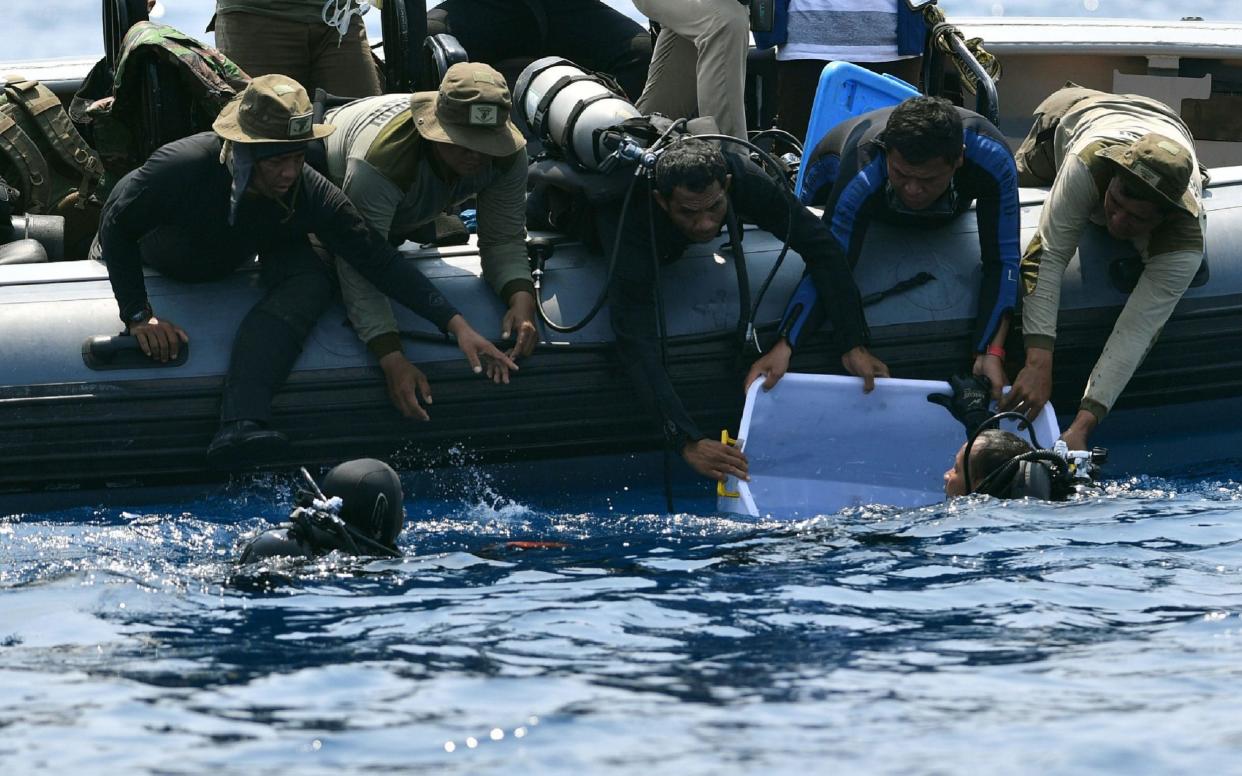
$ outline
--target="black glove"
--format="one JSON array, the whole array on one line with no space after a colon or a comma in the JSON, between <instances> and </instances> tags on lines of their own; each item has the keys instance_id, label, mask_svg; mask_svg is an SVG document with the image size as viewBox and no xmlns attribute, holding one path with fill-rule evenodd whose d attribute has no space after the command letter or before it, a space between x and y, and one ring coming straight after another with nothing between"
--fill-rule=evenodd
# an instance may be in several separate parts
<instances>
[{"instance_id":1,"label":"black glove","mask_svg":"<svg viewBox=\"0 0 1242 776\"><path fill-rule=\"evenodd\" d=\"M959 421L965 426L968 435L972 433L994 414L990 408L991 392L991 383L986 375L954 375L948 381L953 392L951 396L942 394L931 394L926 397L928 401L943 406Z\"/></svg>"}]
</instances>

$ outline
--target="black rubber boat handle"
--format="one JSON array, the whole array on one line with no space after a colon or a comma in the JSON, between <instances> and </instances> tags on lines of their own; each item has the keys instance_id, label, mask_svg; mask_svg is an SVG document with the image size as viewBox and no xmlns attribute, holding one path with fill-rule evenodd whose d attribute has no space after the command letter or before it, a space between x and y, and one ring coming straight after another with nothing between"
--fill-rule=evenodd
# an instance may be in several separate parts
<instances>
[{"instance_id":1,"label":"black rubber boat handle","mask_svg":"<svg viewBox=\"0 0 1242 776\"><path fill-rule=\"evenodd\" d=\"M141 369L180 367L187 362L189 354L189 343L181 343L177 357L166 362L159 362L143 353L136 338L127 333L113 336L98 335L87 338L82 345L82 356L86 367L95 370Z\"/></svg>"}]
</instances>

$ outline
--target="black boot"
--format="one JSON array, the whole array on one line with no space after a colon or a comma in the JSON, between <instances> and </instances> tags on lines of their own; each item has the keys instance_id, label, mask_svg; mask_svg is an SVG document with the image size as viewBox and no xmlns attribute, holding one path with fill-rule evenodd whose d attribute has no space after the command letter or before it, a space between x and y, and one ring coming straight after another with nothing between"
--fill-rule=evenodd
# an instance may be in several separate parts
<instances>
[{"instance_id":1,"label":"black boot","mask_svg":"<svg viewBox=\"0 0 1242 776\"><path fill-rule=\"evenodd\" d=\"M267 428L265 424L250 419L224 422L207 449L207 463L213 469L224 471L234 471L250 467L275 458L288 449L288 439L283 433Z\"/></svg>"}]
</instances>

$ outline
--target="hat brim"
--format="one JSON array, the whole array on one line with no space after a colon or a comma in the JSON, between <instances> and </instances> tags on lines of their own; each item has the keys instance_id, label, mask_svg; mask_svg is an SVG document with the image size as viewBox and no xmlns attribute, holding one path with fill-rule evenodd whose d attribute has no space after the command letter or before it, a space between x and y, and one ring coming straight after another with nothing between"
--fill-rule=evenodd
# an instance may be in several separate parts
<instances>
[{"instance_id":1,"label":"hat brim","mask_svg":"<svg viewBox=\"0 0 1242 776\"><path fill-rule=\"evenodd\" d=\"M1199 216L1199 205L1190 185L1179 199L1172 199L1159 190L1151 186L1140 177L1132 173L1131 177L1137 182L1156 194L1161 200L1172 207L1186 212L1195 217ZM1125 162L1124 156L1128 146L1120 144L1105 147L1096 151L1097 156L1107 159L1121 169L1130 172L1129 168Z\"/></svg>"},{"instance_id":2,"label":"hat brim","mask_svg":"<svg viewBox=\"0 0 1242 776\"><path fill-rule=\"evenodd\" d=\"M524 147L527 141L520 131L509 120L499 127L468 127L438 122L435 111L438 92L421 92L411 96L411 112L416 129L423 138L431 141L451 144L494 157L507 157Z\"/></svg>"},{"instance_id":3,"label":"hat brim","mask_svg":"<svg viewBox=\"0 0 1242 776\"><path fill-rule=\"evenodd\" d=\"M244 131L239 122L240 100L234 99L223 108L212 126L213 131L221 137L227 140L240 143L278 143L301 142L326 138L335 131L336 126L325 124L313 124L311 135L300 138L273 138L254 136Z\"/></svg>"}]
</instances>

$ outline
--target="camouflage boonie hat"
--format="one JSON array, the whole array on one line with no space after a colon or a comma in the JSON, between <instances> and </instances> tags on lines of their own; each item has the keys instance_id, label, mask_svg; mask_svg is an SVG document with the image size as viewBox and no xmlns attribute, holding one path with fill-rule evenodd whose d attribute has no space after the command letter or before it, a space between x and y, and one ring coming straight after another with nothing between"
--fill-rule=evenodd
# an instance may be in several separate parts
<instances>
[{"instance_id":1,"label":"camouflage boonie hat","mask_svg":"<svg viewBox=\"0 0 1242 776\"><path fill-rule=\"evenodd\" d=\"M1189 184L1196 171L1196 165L1190 153L1182 146L1168 137L1155 133L1149 133L1128 145L1114 145L1097 151L1097 155L1108 159L1131 174L1135 178L1150 188L1171 206L1197 216L1199 212L1199 203Z\"/></svg>"},{"instance_id":2,"label":"camouflage boonie hat","mask_svg":"<svg viewBox=\"0 0 1242 776\"><path fill-rule=\"evenodd\" d=\"M502 74L486 64L466 62L456 64L449 68L437 92L418 92L411 95L411 111L417 130L422 137L432 141L452 144L495 157L508 156L526 145L526 140L510 120L511 102L510 92Z\"/></svg>"},{"instance_id":3,"label":"camouflage boonie hat","mask_svg":"<svg viewBox=\"0 0 1242 776\"><path fill-rule=\"evenodd\" d=\"M328 137L336 128L330 125L313 123L313 107L304 88L296 81L284 75L270 74L254 78L245 89L222 109L212 127L217 134L227 140L240 143L284 143L306 141Z\"/></svg>"}]
</instances>

